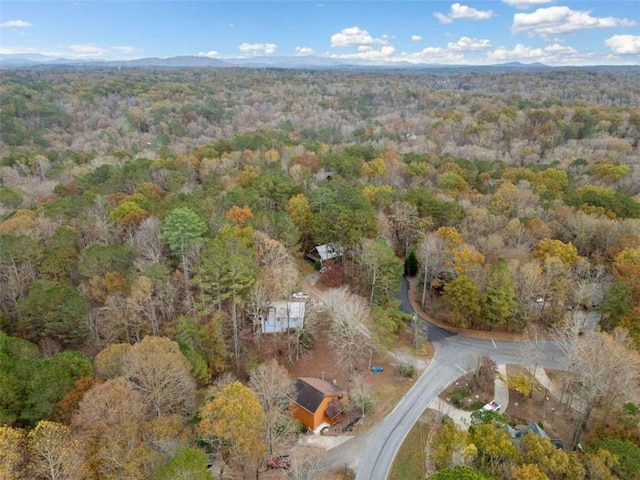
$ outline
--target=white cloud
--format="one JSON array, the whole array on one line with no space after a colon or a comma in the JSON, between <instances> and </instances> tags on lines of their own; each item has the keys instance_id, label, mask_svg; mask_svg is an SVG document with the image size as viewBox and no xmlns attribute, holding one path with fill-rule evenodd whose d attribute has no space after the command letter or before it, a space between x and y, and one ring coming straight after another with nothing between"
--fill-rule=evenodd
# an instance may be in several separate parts
<instances>
[{"instance_id":1,"label":"white cloud","mask_svg":"<svg viewBox=\"0 0 640 480\"><path fill-rule=\"evenodd\" d=\"M380 49L380 50L376 52L375 50L369 53L372 53L374 57L387 58L388 58L394 55L396 50L394 46L390 45L383 45Z\"/></svg>"},{"instance_id":2,"label":"white cloud","mask_svg":"<svg viewBox=\"0 0 640 480\"><path fill-rule=\"evenodd\" d=\"M131 53L143 51L142 49L131 46L103 46L91 44L74 44L72 45L60 45L55 48L45 49L40 49L32 47L17 46L7 47L0 47L0 54L39 54L52 57L74 59L90 59L97 60L120 59L130 58Z\"/></svg>"},{"instance_id":3,"label":"white cloud","mask_svg":"<svg viewBox=\"0 0 640 480\"><path fill-rule=\"evenodd\" d=\"M620 55L629 54L640 54L640 35L615 35L605 40L605 45L611 49L612 53Z\"/></svg>"},{"instance_id":4,"label":"white cloud","mask_svg":"<svg viewBox=\"0 0 640 480\"><path fill-rule=\"evenodd\" d=\"M435 63L448 64L458 64L467 63L463 54L440 47L428 47L418 52L410 53L403 53L401 60L405 60L414 63L437 64Z\"/></svg>"},{"instance_id":5,"label":"white cloud","mask_svg":"<svg viewBox=\"0 0 640 480\"><path fill-rule=\"evenodd\" d=\"M315 52L313 48L296 46L295 49L297 55L313 55Z\"/></svg>"},{"instance_id":6,"label":"white cloud","mask_svg":"<svg viewBox=\"0 0 640 480\"><path fill-rule=\"evenodd\" d=\"M439 12L435 12L434 15L440 22L440 23L447 24L451 23L453 20L449 17L446 15Z\"/></svg>"},{"instance_id":7,"label":"white cloud","mask_svg":"<svg viewBox=\"0 0 640 480\"><path fill-rule=\"evenodd\" d=\"M69 45L69 49L75 54L80 55L84 57L104 57L108 51L106 48L94 45L95 44L72 44L74 45Z\"/></svg>"},{"instance_id":8,"label":"white cloud","mask_svg":"<svg viewBox=\"0 0 640 480\"><path fill-rule=\"evenodd\" d=\"M493 15L493 12L490 10L483 11L464 5L457 3L453 3L451 7L450 17L454 19L484 20L490 19Z\"/></svg>"},{"instance_id":9,"label":"white cloud","mask_svg":"<svg viewBox=\"0 0 640 480\"><path fill-rule=\"evenodd\" d=\"M422 37L419 35L412 35L411 38L412 41L417 42L422 40Z\"/></svg>"},{"instance_id":10,"label":"white cloud","mask_svg":"<svg viewBox=\"0 0 640 480\"><path fill-rule=\"evenodd\" d=\"M16 28L27 27L31 27L32 25L31 23L23 20L9 20L11 21L7 21L0 23L0 28Z\"/></svg>"},{"instance_id":11,"label":"white cloud","mask_svg":"<svg viewBox=\"0 0 640 480\"><path fill-rule=\"evenodd\" d=\"M231 23L229 24L228 25L229 28L234 28L235 26L235 24Z\"/></svg>"},{"instance_id":12,"label":"white cloud","mask_svg":"<svg viewBox=\"0 0 640 480\"><path fill-rule=\"evenodd\" d=\"M435 12L434 15L440 22L446 24L451 23L454 19L479 20L485 20L489 19L493 16L493 12L490 10L480 10L458 3L452 4L448 15L439 12Z\"/></svg>"},{"instance_id":13,"label":"white cloud","mask_svg":"<svg viewBox=\"0 0 640 480\"><path fill-rule=\"evenodd\" d=\"M247 43L243 43L237 47L238 49L245 53L251 54L255 55L261 52L265 54L273 54L277 48L277 45L272 43L262 44L264 43L257 43L251 44Z\"/></svg>"},{"instance_id":14,"label":"white cloud","mask_svg":"<svg viewBox=\"0 0 640 480\"><path fill-rule=\"evenodd\" d=\"M577 54L578 52L577 50L571 47L555 43L544 48L545 53L546 52L552 53L573 54Z\"/></svg>"},{"instance_id":15,"label":"white cloud","mask_svg":"<svg viewBox=\"0 0 640 480\"><path fill-rule=\"evenodd\" d=\"M466 37L461 37L456 43L449 42L447 48L452 51L476 51L492 47L490 40L486 39L478 39Z\"/></svg>"},{"instance_id":16,"label":"white cloud","mask_svg":"<svg viewBox=\"0 0 640 480\"><path fill-rule=\"evenodd\" d=\"M519 9L524 9L541 4L553 3L555 0L501 0L506 4Z\"/></svg>"},{"instance_id":17,"label":"white cloud","mask_svg":"<svg viewBox=\"0 0 640 480\"><path fill-rule=\"evenodd\" d=\"M215 58L219 56L219 52L217 51L210 51L206 52L199 52L196 56L203 57Z\"/></svg>"},{"instance_id":18,"label":"white cloud","mask_svg":"<svg viewBox=\"0 0 640 480\"><path fill-rule=\"evenodd\" d=\"M362 59L371 61L390 62L401 60L401 59L395 56L396 50L394 46L390 45L384 45L377 49L369 45L359 45L357 53L341 54L333 54L329 57L344 59Z\"/></svg>"},{"instance_id":19,"label":"white cloud","mask_svg":"<svg viewBox=\"0 0 640 480\"><path fill-rule=\"evenodd\" d=\"M530 62L536 61L552 65L576 65L593 64L593 53L585 52L580 52L572 47L556 43L542 48L534 48L519 44L510 50L503 46L487 53L487 59L491 62L520 61Z\"/></svg>"},{"instance_id":20,"label":"white cloud","mask_svg":"<svg viewBox=\"0 0 640 480\"><path fill-rule=\"evenodd\" d=\"M331 47L346 47L362 45L368 45L379 44L384 45L388 44L386 35L379 39L374 38L365 30L363 30L356 26L352 27L346 28L342 30L342 31L331 36Z\"/></svg>"},{"instance_id":21,"label":"white cloud","mask_svg":"<svg viewBox=\"0 0 640 480\"><path fill-rule=\"evenodd\" d=\"M538 35L542 36L571 33L579 30L595 28L630 27L636 25L636 22L631 20L612 17L594 17L590 15L591 11L582 11L572 10L568 7L564 6L552 6L554 7L541 8L532 13L518 13L514 15L512 27L512 32L517 33L527 31L532 35Z\"/></svg>"},{"instance_id":22,"label":"white cloud","mask_svg":"<svg viewBox=\"0 0 640 480\"><path fill-rule=\"evenodd\" d=\"M542 48L533 48L525 46L522 44L518 44L511 50L506 49L508 48L502 46L492 51L487 53L487 58L492 61L499 62L505 61L522 60L541 59L545 54Z\"/></svg>"}]
</instances>

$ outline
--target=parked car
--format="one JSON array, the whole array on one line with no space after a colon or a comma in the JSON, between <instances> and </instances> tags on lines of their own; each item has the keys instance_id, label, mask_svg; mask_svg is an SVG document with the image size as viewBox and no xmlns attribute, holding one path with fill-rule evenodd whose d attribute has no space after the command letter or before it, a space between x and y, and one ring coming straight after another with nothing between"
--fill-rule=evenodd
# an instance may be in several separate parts
<instances>
[{"instance_id":1,"label":"parked car","mask_svg":"<svg viewBox=\"0 0 640 480\"><path fill-rule=\"evenodd\" d=\"M278 456L273 456L269 458L267 465L268 469L286 469L290 468L291 464L291 460L289 455L282 455Z\"/></svg>"},{"instance_id":2,"label":"parked car","mask_svg":"<svg viewBox=\"0 0 640 480\"><path fill-rule=\"evenodd\" d=\"M501 406L499 403L494 400L493 400L481 407L481 411L494 411L499 412Z\"/></svg>"}]
</instances>

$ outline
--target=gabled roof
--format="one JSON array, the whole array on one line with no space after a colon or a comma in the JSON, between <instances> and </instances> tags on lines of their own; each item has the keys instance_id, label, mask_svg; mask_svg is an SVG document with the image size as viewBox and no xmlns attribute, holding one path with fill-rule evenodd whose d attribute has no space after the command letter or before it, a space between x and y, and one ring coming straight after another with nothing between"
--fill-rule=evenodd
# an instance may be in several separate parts
<instances>
[{"instance_id":1,"label":"gabled roof","mask_svg":"<svg viewBox=\"0 0 640 480\"><path fill-rule=\"evenodd\" d=\"M314 248L322 262L329 259L334 258L340 255L340 251L331 244L322 244L324 245L319 245Z\"/></svg>"},{"instance_id":2,"label":"gabled roof","mask_svg":"<svg viewBox=\"0 0 640 480\"><path fill-rule=\"evenodd\" d=\"M317 410L325 396L343 396L344 392L336 386L330 382L316 378L308 377L302 377L297 379L296 384L296 393L295 402L301 407L313 414Z\"/></svg>"},{"instance_id":3,"label":"gabled roof","mask_svg":"<svg viewBox=\"0 0 640 480\"><path fill-rule=\"evenodd\" d=\"M536 423L531 423L523 428L514 435L518 438L523 438L527 433L532 432L537 435L541 437L548 437L545 431Z\"/></svg>"},{"instance_id":4,"label":"gabled roof","mask_svg":"<svg viewBox=\"0 0 640 480\"><path fill-rule=\"evenodd\" d=\"M291 319L303 318L305 313L305 302L300 302L273 301L269 303L269 308L273 308L275 311L275 317L278 318L293 318Z\"/></svg>"}]
</instances>

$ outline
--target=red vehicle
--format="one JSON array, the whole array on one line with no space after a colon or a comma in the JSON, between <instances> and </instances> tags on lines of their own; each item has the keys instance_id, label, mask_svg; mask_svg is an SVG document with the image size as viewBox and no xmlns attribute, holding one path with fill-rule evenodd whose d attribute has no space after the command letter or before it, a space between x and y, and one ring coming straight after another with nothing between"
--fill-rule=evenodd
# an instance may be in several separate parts
<instances>
[{"instance_id":1,"label":"red vehicle","mask_svg":"<svg viewBox=\"0 0 640 480\"><path fill-rule=\"evenodd\" d=\"M279 456L274 456L269 458L267 465L268 468L273 469L286 469L290 468L291 464L290 455L281 455Z\"/></svg>"}]
</instances>

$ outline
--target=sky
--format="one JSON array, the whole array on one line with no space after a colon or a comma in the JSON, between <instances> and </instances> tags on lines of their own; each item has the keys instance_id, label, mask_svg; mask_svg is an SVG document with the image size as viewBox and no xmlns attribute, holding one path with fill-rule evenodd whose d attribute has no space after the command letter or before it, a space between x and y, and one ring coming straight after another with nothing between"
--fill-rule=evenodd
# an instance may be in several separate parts
<instances>
[{"instance_id":1,"label":"sky","mask_svg":"<svg viewBox=\"0 0 640 480\"><path fill-rule=\"evenodd\" d=\"M0 2L0 54L38 53L57 57L112 60L186 55L207 56L220 59L257 56L284 56L307 55L346 59L363 59L376 64L410 63L483 65L518 61L525 63L539 62L550 65L640 64L640 0L566 1L562 0L422 1L387 0L351 1L331 0L309 1L242 0L230 1L135 0L17 1Z\"/></svg>"}]
</instances>

